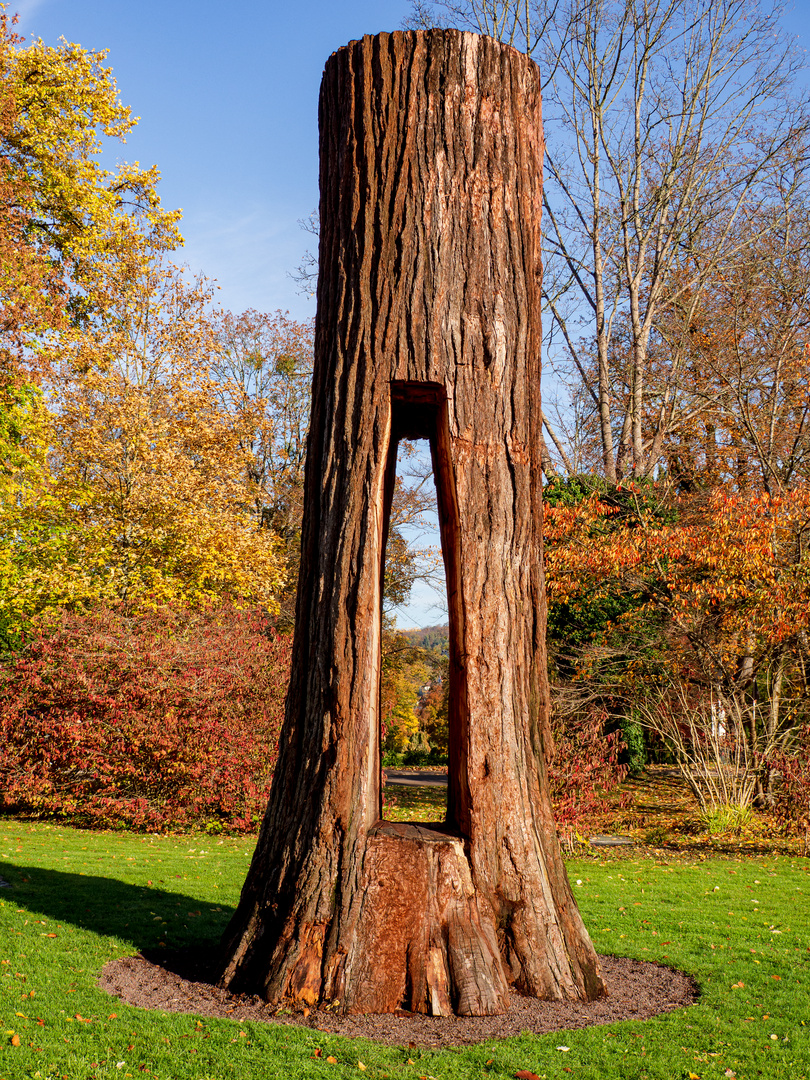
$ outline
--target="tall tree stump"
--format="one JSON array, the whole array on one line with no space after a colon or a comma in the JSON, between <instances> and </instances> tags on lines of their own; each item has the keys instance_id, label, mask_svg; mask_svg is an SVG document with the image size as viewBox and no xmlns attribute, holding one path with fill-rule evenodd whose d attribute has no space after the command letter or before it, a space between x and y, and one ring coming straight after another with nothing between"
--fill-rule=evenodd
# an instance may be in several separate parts
<instances>
[{"instance_id":1,"label":"tall tree stump","mask_svg":"<svg viewBox=\"0 0 810 1080\"><path fill-rule=\"evenodd\" d=\"M239 906L226 934L221 985L278 1000L336 1004L350 1012L410 1009L432 1013L493 1014L508 1007L508 986L548 999L591 999L605 993L594 952L566 879L547 792L546 766L550 749L545 644L545 597L541 556L540 245L542 138L539 71L526 56L471 32L437 31L382 34L350 43L327 61L320 98L321 236L313 400L306 469L305 512L291 683L271 798ZM392 825L381 821L379 705L382 570L398 439L429 437L439 502L450 619L450 755L447 823L442 827Z\"/></svg>"}]
</instances>

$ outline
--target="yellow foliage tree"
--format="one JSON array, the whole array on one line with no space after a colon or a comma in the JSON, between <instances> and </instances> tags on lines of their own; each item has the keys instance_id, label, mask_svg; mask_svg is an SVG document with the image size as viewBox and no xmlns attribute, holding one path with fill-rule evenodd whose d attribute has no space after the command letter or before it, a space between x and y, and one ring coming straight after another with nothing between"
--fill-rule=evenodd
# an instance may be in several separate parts
<instances>
[{"instance_id":1,"label":"yellow foliage tree","mask_svg":"<svg viewBox=\"0 0 810 1080\"><path fill-rule=\"evenodd\" d=\"M124 139L136 121L121 100L105 54L62 41L56 48L20 39L0 3L0 358L3 364L0 405L0 629L10 642L33 615L60 606L84 606L97 601L124 601L133 608L171 602L195 603L222 596L274 606L283 573L273 532L259 529L248 508L248 467L240 418L222 406L223 380L212 377L220 344L209 320L210 290L201 283L186 285L179 270L162 262L164 254L182 242L177 226L179 211L164 211L157 193L158 171L132 162L104 169L99 158L108 138Z\"/></svg>"},{"instance_id":2,"label":"yellow foliage tree","mask_svg":"<svg viewBox=\"0 0 810 1080\"><path fill-rule=\"evenodd\" d=\"M386 625L383 634L383 656L381 686L381 712L385 754L401 754L410 748L414 739L419 735L419 721L416 710L419 699L419 687L430 679L431 668L425 657L424 651L412 645L404 634Z\"/></svg>"},{"instance_id":3,"label":"yellow foliage tree","mask_svg":"<svg viewBox=\"0 0 810 1080\"><path fill-rule=\"evenodd\" d=\"M272 609L282 576L277 539L271 531L260 529L247 509L247 461L237 420L218 401L220 386L211 379L211 366L218 346L207 312L211 293L201 281L189 286L176 266L143 262L118 282L118 296L108 306L103 326L74 340L51 379L53 410L49 507L59 506L59 520L52 523L51 535L60 537L38 560L39 592L64 602L123 601L134 607L176 602L195 603L223 596L260 603Z\"/></svg>"},{"instance_id":4,"label":"yellow foliage tree","mask_svg":"<svg viewBox=\"0 0 810 1080\"><path fill-rule=\"evenodd\" d=\"M54 503L48 492L50 475L47 454L50 432L50 415L45 405L41 391L31 386L4 385L0 399L0 646L6 647L13 644L32 610L38 606L35 580L36 560L45 539L55 543L57 538L46 524L48 506Z\"/></svg>"},{"instance_id":5,"label":"yellow foliage tree","mask_svg":"<svg viewBox=\"0 0 810 1080\"><path fill-rule=\"evenodd\" d=\"M159 173L155 167L143 169L138 162L118 164L115 169L103 168L99 159L108 138L124 140L137 121L120 99L112 70L104 65L106 54L63 41L55 48L36 40L28 44L13 33L3 5L0 9L0 154L6 213L13 216L23 241L57 272L74 322L84 323L88 317L99 317L105 308L110 281L119 273L122 253L146 255L175 248L183 241L176 226L181 212L163 210L157 191Z\"/></svg>"}]
</instances>

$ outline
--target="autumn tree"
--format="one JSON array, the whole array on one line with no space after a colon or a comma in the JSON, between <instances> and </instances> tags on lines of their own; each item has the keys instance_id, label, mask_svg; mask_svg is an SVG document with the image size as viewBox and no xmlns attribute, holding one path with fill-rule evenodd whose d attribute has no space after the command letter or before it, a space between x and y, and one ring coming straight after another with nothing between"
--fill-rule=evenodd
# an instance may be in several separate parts
<instances>
[{"instance_id":1,"label":"autumn tree","mask_svg":"<svg viewBox=\"0 0 810 1080\"><path fill-rule=\"evenodd\" d=\"M136 260L108 288L105 318L68 337L42 386L5 417L6 464L3 495L5 588L2 603L3 620L10 634L37 614L62 606L81 609L98 602L123 602L133 609L162 604L197 604L225 596L274 608L284 578L276 534L260 528L250 510L251 490L244 479L250 462L242 445L239 421L219 401L222 385L211 372L219 341L209 319L210 290L201 282L188 284L180 270L164 262Z\"/></svg>"},{"instance_id":2,"label":"autumn tree","mask_svg":"<svg viewBox=\"0 0 810 1080\"><path fill-rule=\"evenodd\" d=\"M785 223L771 209L767 188L770 170L787 156L801 156L807 127L806 104L795 96L794 78L802 60L780 25L782 7L738 0L664 0L645 5L633 0L606 0L595 3L498 0L418 0L412 20L464 25L526 48L542 67L546 138L544 302L549 312L547 349L552 361L572 366L583 395L592 403L597 425L600 470L609 482L651 475L661 459L665 440L686 418L678 407L678 367L652 381L651 337L672 305L694 309L727 260L767 242L770 234ZM576 471L546 414L546 427L564 468ZM611 346L622 322L624 364L611 364Z\"/></svg>"},{"instance_id":3,"label":"autumn tree","mask_svg":"<svg viewBox=\"0 0 810 1080\"><path fill-rule=\"evenodd\" d=\"M722 484L733 489L776 495L810 479L810 389L808 385L808 358L810 354L810 276L810 191L807 161L786 160L773 179L769 212L774 223L755 250L749 249L728 263L703 291L698 304L672 305L659 324L653 352L660 367L672 366L672 356L679 357L680 376L672 388L681 399L690 400L690 417L664 442L668 476L683 490ZM757 223L743 216L738 227L743 234L755 228Z\"/></svg>"},{"instance_id":4,"label":"autumn tree","mask_svg":"<svg viewBox=\"0 0 810 1080\"><path fill-rule=\"evenodd\" d=\"M419 729L416 711L418 703L418 688L428 677L430 669L420 649L414 647L404 634L395 630L389 630L382 643L380 706L381 742L383 757L392 754L401 754L408 750Z\"/></svg>"},{"instance_id":5,"label":"autumn tree","mask_svg":"<svg viewBox=\"0 0 810 1080\"><path fill-rule=\"evenodd\" d=\"M47 509L53 509L56 503L49 491L50 474L48 452L51 430L50 417L41 389L29 384L16 384L11 380L3 387L0 406L0 649L11 649L19 643L19 635L32 611L42 602L39 586L38 554L43 545L43 531L49 535L42 518Z\"/></svg>"},{"instance_id":6,"label":"autumn tree","mask_svg":"<svg viewBox=\"0 0 810 1080\"><path fill-rule=\"evenodd\" d=\"M28 179L20 176L8 154L20 121L15 65L22 38L13 31L13 22L4 9L0 9L0 518L0 595L7 599L0 605L0 640L5 648L15 642L21 614L18 601L7 602L17 591L20 575L26 573L26 553L31 537L26 514L34 491L39 489L46 470L48 414L31 368L39 371L43 345L66 325L65 292L62 278L50 259L44 257L31 228L30 216L26 211L31 189Z\"/></svg>"},{"instance_id":7,"label":"autumn tree","mask_svg":"<svg viewBox=\"0 0 810 1080\"><path fill-rule=\"evenodd\" d=\"M163 260L166 252L179 244L178 213L163 210L157 192L158 170L126 162L109 169L100 157L110 139L124 139L136 121L121 100L105 54L63 42L57 48L16 36L4 11L0 15L0 189L3 213L0 342L7 376L2 404L2 514L3 621L10 634L36 613L52 607L115 600L134 605L198 601L225 594L274 606L283 575L274 532L261 533L250 510L243 422L219 400L230 387L215 366L222 346L210 318L210 290L201 282L188 284L180 271Z\"/></svg>"},{"instance_id":8,"label":"autumn tree","mask_svg":"<svg viewBox=\"0 0 810 1080\"><path fill-rule=\"evenodd\" d=\"M446 755L448 751L449 681L449 657L433 654L430 658L428 681L422 686L415 712L421 732L427 741L431 751L440 756Z\"/></svg>"},{"instance_id":9,"label":"autumn tree","mask_svg":"<svg viewBox=\"0 0 810 1080\"><path fill-rule=\"evenodd\" d=\"M53 416L52 490L61 511L59 550L69 544L72 573L63 578L64 563L50 563L58 580L70 580L78 595L136 603L193 602L225 594L273 605L283 575L274 532L260 529L250 510L245 474L250 462L241 441L240 419L221 407L221 384L213 379L212 360L219 345L208 315L211 293L203 281L188 285L180 271L167 263L138 263L133 274L121 277L115 299L108 298L106 317L95 332L86 331L61 363L52 385L60 403Z\"/></svg>"},{"instance_id":10,"label":"autumn tree","mask_svg":"<svg viewBox=\"0 0 810 1080\"><path fill-rule=\"evenodd\" d=\"M238 316L224 310L212 312L212 328L216 340L211 370L216 395L223 409L233 418L244 460L247 506L257 528L277 536L286 582L279 595L283 618L292 623L298 570L306 440L309 422L313 340L313 324L294 320L285 312L264 313L251 309Z\"/></svg>"},{"instance_id":11,"label":"autumn tree","mask_svg":"<svg viewBox=\"0 0 810 1080\"><path fill-rule=\"evenodd\" d=\"M777 496L715 492L662 501L655 491L631 486L614 491L594 491L546 505L548 587L552 619L568 623L567 694L577 697L580 710L592 701L621 703L628 715L642 716L682 761L687 779L694 783L694 769L702 763L701 783L730 764L749 800L756 789L757 772L764 758L791 745L810 707L807 678L808 611L806 534L810 521L807 487ZM717 742L720 728L727 743Z\"/></svg>"},{"instance_id":12,"label":"autumn tree","mask_svg":"<svg viewBox=\"0 0 810 1080\"><path fill-rule=\"evenodd\" d=\"M30 216L25 210L30 197L30 181L18 175L9 156L9 148L19 121L20 109L15 91L15 59L23 38L13 32L12 23L4 9L0 11L0 288L0 376L3 394L23 379L22 370L27 350L58 328L64 316L64 291L60 277L50 260L44 259L31 228ZM4 407L13 408L13 392Z\"/></svg>"},{"instance_id":13,"label":"autumn tree","mask_svg":"<svg viewBox=\"0 0 810 1080\"><path fill-rule=\"evenodd\" d=\"M180 212L163 210L157 191L158 170L123 161L112 169L102 166L100 157L109 139L124 140L137 121L121 101L111 69L103 65L107 55L64 42L53 48L38 40L28 43L13 33L5 10L0 15L0 182L3 186L3 212L13 224L12 236L40 259L41 274L50 279L46 290L51 298L55 288L63 295L74 324L102 315L109 281L119 273L121 256L170 250L182 242L177 228ZM27 318L29 339L33 326Z\"/></svg>"},{"instance_id":14,"label":"autumn tree","mask_svg":"<svg viewBox=\"0 0 810 1080\"><path fill-rule=\"evenodd\" d=\"M301 492L310 406L310 388L312 372L313 329L311 322L297 322L281 311L264 313L251 309L238 316L226 311L215 311L212 316L212 326L219 349L213 356L212 373L218 384L216 390L226 411L233 415L241 432L240 441L250 460L248 476L253 491L251 511L259 525L271 528L280 535L291 540L299 536Z\"/></svg>"}]
</instances>

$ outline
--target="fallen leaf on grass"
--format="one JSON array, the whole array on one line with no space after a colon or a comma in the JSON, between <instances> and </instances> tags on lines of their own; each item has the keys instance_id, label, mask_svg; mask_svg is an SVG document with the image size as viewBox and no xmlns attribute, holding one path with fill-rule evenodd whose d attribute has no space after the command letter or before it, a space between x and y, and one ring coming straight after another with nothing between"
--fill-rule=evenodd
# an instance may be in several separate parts
<instances>
[{"instance_id":1,"label":"fallen leaf on grass","mask_svg":"<svg viewBox=\"0 0 810 1080\"><path fill-rule=\"evenodd\" d=\"M540 1080L536 1073L528 1070L520 1070L513 1075L518 1080Z\"/></svg>"},{"instance_id":2,"label":"fallen leaf on grass","mask_svg":"<svg viewBox=\"0 0 810 1080\"><path fill-rule=\"evenodd\" d=\"M316 1048L314 1052L311 1056L314 1058L321 1058L322 1056L322 1051L320 1048Z\"/></svg>"},{"instance_id":3,"label":"fallen leaf on grass","mask_svg":"<svg viewBox=\"0 0 810 1080\"><path fill-rule=\"evenodd\" d=\"M731 984L731 988L733 989L740 988L744 988L744 983L742 980L737 983L733 984Z\"/></svg>"},{"instance_id":4,"label":"fallen leaf on grass","mask_svg":"<svg viewBox=\"0 0 810 1080\"><path fill-rule=\"evenodd\" d=\"M10 1041L12 1046L19 1047L21 1043L19 1035L15 1033L11 1037Z\"/></svg>"},{"instance_id":5,"label":"fallen leaf on grass","mask_svg":"<svg viewBox=\"0 0 810 1080\"><path fill-rule=\"evenodd\" d=\"M696 1074L695 1074L690 1071L688 1074L689 1080L700 1080L700 1077Z\"/></svg>"},{"instance_id":6,"label":"fallen leaf on grass","mask_svg":"<svg viewBox=\"0 0 810 1080\"><path fill-rule=\"evenodd\" d=\"M567 1046L558 1046L555 1048L559 1051L564 1052L568 1052L571 1048Z\"/></svg>"},{"instance_id":7,"label":"fallen leaf on grass","mask_svg":"<svg viewBox=\"0 0 810 1080\"><path fill-rule=\"evenodd\" d=\"M330 1055L331 1056L327 1056L326 1061L331 1064L337 1064L337 1059L334 1057Z\"/></svg>"},{"instance_id":8,"label":"fallen leaf on grass","mask_svg":"<svg viewBox=\"0 0 810 1080\"><path fill-rule=\"evenodd\" d=\"M367 1067L366 1066L362 1061L358 1061L358 1067L361 1071L365 1071Z\"/></svg>"}]
</instances>

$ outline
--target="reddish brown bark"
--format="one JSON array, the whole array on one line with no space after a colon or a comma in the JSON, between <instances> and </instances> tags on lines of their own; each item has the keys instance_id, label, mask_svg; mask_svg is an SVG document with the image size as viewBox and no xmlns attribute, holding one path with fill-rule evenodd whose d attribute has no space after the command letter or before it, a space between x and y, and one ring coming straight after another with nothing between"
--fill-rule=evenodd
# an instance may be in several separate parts
<instances>
[{"instance_id":1,"label":"reddish brown bark","mask_svg":"<svg viewBox=\"0 0 810 1080\"><path fill-rule=\"evenodd\" d=\"M545 602L541 555L540 292L541 127L539 73L530 59L490 39L456 31L385 33L341 48L327 63L321 91L321 237L315 365L293 671L271 799L238 909L226 936L222 984L261 992L268 1000L335 1001L348 1011L386 1011L402 1006L429 1012L494 1013L507 1007L509 984L541 998L590 998L604 993L595 955L566 880L547 794L548 706L545 648ZM397 441L403 435L430 437L438 492L451 624L449 819L442 832L380 824L379 711L381 587L385 532Z\"/></svg>"}]
</instances>

